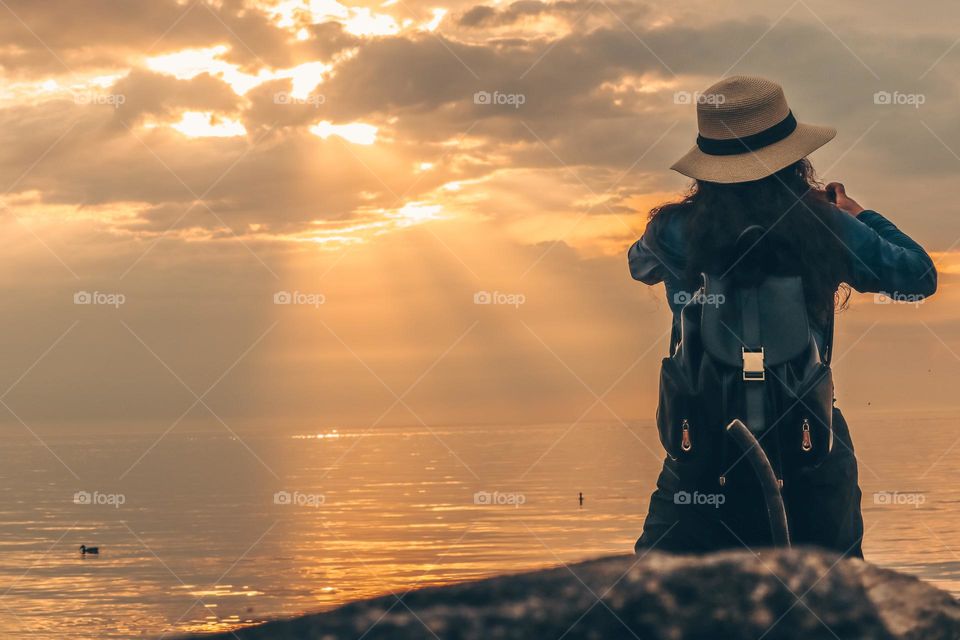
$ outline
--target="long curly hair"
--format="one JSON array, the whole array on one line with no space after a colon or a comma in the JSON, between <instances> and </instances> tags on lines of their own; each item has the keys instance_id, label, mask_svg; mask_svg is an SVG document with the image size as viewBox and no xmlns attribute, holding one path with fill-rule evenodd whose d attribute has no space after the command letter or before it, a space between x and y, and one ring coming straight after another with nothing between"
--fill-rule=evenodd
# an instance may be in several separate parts
<instances>
[{"instance_id":1,"label":"long curly hair","mask_svg":"<svg viewBox=\"0 0 960 640\"><path fill-rule=\"evenodd\" d=\"M824 328L837 308L845 307L850 294L849 286L842 284L848 269L848 255L832 222L834 213L810 162L803 159L760 180L730 184L696 181L680 201L660 205L651 211L650 217L680 215L685 218L687 246L687 274L691 280L699 280L701 273L726 274L741 281L756 281L767 275L799 275L803 279L807 310L812 320ZM737 243L745 229L755 225L763 228L745 242Z\"/></svg>"}]
</instances>

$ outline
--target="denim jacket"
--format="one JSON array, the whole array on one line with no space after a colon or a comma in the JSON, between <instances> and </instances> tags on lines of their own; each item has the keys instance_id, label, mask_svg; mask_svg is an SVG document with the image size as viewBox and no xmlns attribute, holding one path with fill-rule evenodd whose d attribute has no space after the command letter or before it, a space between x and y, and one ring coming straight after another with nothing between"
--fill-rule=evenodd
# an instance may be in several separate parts
<instances>
[{"instance_id":1,"label":"denim jacket","mask_svg":"<svg viewBox=\"0 0 960 640\"><path fill-rule=\"evenodd\" d=\"M847 251L847 273L838 275L838 282L845 282L859 292L883 293L901 299L905 296L929 297L937 290L937 273L934 263L923 248L880 214L867 209L855 217L832 207L834 218L832 226ZM654 216L640 239L630 247L627 255L632 278L649 285L664 282L668 303L673 313L674 335L679 328L679 312L701 284L699 280L691 280L686 272L685 216L681 215ZM823 346L823 336L818 335L818 343Z\"/></svg>"}]
</instances>

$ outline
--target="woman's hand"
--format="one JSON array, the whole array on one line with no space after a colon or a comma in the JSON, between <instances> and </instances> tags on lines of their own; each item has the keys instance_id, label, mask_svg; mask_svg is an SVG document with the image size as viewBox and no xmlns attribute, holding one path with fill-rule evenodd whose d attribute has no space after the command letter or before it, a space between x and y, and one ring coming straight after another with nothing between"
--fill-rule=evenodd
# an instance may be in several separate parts
<instances>
[{"instance_id":1,"label":"woman's hand","mask_svg":"<svg viewBox=\"0 0 960 640\"><path fill-rule=\"evenodd\" d=\"M848 196L845 192L845 188L843 184L838 182L832 182L826 185L825 190L826 195L829 201L836 205L839 209L855 217L865 210L858 202Z\"/></svg>"}]
</instances>

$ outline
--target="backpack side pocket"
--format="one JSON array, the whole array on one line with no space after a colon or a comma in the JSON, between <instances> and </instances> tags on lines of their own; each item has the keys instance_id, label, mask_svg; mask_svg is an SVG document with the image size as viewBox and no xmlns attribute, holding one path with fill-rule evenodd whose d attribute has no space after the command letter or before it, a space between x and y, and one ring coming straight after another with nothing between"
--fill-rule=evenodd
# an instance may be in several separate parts
<instances>
[{"instance_id":1,"label":"backpack side pocket","mask_svg":"<svg viewBox=\"0 0 960 640\"><path fill-rule=\"evenodd\" d=\"M801 466L815 466L820 464L832 450L834 437L832 425L833 389L832 371L828 365L817 363L806 371L803 379L795 386L787 391L786 398L791 405L784 419L783 430L781 440L786 454Z\"/></svg>"},{"instance_id":2,"label":"backpack side pocket","mask_svg":"<svg viewBox=\"0 0 960 640\"><path fill-rule=\"evenodd\" d=\"M675 460L689 463L696 462L703 458L704 448L707 443L698 390L677 358L663 358L661 368L659 402L657 413L657 423L660 441L668 455Z\"/></svg>"}]
</instances>

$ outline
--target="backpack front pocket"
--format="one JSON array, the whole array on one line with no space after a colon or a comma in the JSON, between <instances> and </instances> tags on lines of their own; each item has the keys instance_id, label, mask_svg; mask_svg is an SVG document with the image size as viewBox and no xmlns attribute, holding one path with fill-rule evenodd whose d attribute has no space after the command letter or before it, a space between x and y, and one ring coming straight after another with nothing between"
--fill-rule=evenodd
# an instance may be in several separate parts
<instances>
[{"instance_id":1,"label":"backpack front pocket","mask_svg":"<svg viewBox=\"0 0 960 640\"><path fill-rule=\"evenodd\" d=\"M664 358L661 367L659 404L657 412L657 423L660 440L666 452L672 459L682 462L694 462L700 460L709 447L706 430L703 423L703 413L697 387L675 358Z\"/></svg>"},{"instance_id":2,"label":"backpack front pocket","mask_svg":"<svg viewBox=\"0 0 960 640\"><path fill-rule=\"evenodd\" d=\"M787 389L786 397L788 404L780 440L785 454L802 466L815 466L821 463L833 449L832 411L833 389L832 373L829 366L819 363L807 371L803 380L791 388Z\"/></svg>"}]
</instances>

